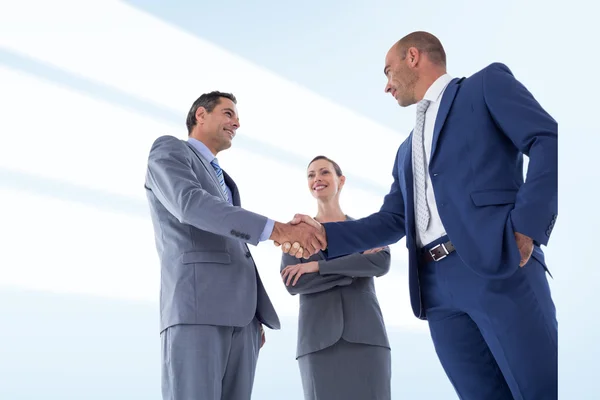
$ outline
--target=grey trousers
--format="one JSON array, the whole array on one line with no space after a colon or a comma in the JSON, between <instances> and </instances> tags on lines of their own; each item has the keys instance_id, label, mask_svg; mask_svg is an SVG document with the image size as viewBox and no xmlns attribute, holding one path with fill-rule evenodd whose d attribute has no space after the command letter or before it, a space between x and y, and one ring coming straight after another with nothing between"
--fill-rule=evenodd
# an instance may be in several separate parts
<instances>
[{"instance_id":1,"label":"grey trousers","mask_svg":"<svg viewBox=\"0 0 600 400\"><path fill-rule=\"evenodd\" d=\"M205 325L177 325L168 328L161 333L162 349L162 392L163 400L250 400L261 341L260 325L256 317L248 326L241 328Z\"/></svg>"},{"instance_id":2,"label":"grey trousers","mask_svg":"<svg viewBox=\"0 0 600 400\"><path fill-rule=\"evenodd\" d=\"M298 358L305 400L391 400L391 353L390 349L383 347L349 342L341 340L332 346L319 351L302 356Z\"/></svg>"}]
</instances>

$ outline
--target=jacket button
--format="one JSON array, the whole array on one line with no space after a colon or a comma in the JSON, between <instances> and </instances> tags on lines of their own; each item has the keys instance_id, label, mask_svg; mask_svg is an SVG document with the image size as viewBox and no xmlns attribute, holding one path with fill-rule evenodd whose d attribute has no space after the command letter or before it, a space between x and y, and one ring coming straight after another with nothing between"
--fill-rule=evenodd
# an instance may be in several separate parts
<instances>
[{"instance_id":1,"label":"jacket button","mask_svg":"<svg viewBox=\"0 0 600 400\"><path fill-rule=\"evenodd\" d=\"M246 252L245 256L248 258L252 257L251 256L251 253L250 252Z\"/></svg>"}]
</instances>

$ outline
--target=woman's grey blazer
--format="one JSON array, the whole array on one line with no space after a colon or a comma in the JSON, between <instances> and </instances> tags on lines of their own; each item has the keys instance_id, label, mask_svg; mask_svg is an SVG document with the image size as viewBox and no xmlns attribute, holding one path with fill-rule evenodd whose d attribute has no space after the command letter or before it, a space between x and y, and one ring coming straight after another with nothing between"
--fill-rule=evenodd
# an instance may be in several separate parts
<instances>
[{"instance_id":1,"label":"woman's grey blazer","mask_svg":"<svg viewBox=\"0 0 600 400\"><path fill-rule=\"evenodd\" d=\"M319 252L308 259L299 259L284 253L282 257L281 270L290 265L318 261L319 265L319 272L302 275L295 286L285 286L292 295L300 294L300 303L297 353L298 357L332 346L342 338L350 342L381 346L390 348L383 317L376 295L373 278L385 275L390 269L390 251L388 247L376 253L368 254L357 253L326 261Z\"/></svg>"}]
</instances>

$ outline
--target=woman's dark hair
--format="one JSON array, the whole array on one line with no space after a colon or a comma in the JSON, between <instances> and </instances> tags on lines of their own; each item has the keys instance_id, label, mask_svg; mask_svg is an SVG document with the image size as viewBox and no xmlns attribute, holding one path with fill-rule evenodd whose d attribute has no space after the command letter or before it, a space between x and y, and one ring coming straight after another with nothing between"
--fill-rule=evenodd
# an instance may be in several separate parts
<instances>
[{"instance_id":1,"label":"woman's dark hair","mask_svg":"<svg viewBox=\"0 0 600 400\"><path fill-rule=\"evenodd\" d=\"M312 159L308 165L309 166L314 162L318 160L325 160L331 163L333 166L337 176L340 177L343 175L340 167L336 162L325 156L321 155L319 155Z\"/></svg>"}]
</instances>

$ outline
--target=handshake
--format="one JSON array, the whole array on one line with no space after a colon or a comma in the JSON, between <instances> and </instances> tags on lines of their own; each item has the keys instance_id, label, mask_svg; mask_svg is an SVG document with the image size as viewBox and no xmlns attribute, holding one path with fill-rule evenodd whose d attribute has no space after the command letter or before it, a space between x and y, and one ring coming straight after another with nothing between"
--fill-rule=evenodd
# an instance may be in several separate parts
<instances>
[{"instance_id":1,"label":"handshake","mask_svg":"<svg viewBox=\"0 0 600 400\"><path fill-rule=\"evenodd\" d=\"M282 246L282 251L298 258L304 257L306 259L315 254L319 251L327 249L327 243L325 229L321 224L309 216L300 214L296 214L293 220L286 224L277 222L276 221L271 235L269 239L273 240L276 246Z\"/></svg>"}]
</instances>

